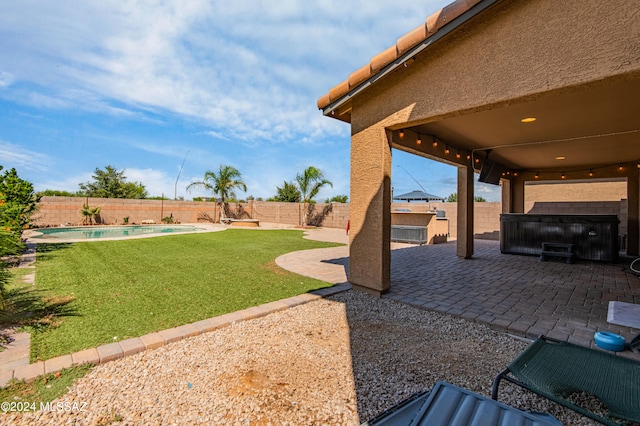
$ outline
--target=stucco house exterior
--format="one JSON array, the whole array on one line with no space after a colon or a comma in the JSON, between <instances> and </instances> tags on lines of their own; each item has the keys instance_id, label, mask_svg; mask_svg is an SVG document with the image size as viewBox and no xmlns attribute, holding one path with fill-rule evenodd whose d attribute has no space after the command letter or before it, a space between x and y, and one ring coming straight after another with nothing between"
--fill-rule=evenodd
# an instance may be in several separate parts
<instances>
[{"instance_id":1,"label":"stucco house exterior","mask_svg":"<svg viewBox=\"0 0 640 426\"><path fill-rule=\"evenodd\" d=\"M457 255L468 259L474 254L473 227L474 182L480 170L501 181L503 213L524 213L526 182L601 179L626 180L628 255L638 255L640 246L640 4L636 0L529 0L458 0L428 17L423 25L413 29L317 100L324 115L351 124L350 282L356 288L378 295L390 289L390 228L392 147L458 167Z\"/></svg>"}]
</instances>

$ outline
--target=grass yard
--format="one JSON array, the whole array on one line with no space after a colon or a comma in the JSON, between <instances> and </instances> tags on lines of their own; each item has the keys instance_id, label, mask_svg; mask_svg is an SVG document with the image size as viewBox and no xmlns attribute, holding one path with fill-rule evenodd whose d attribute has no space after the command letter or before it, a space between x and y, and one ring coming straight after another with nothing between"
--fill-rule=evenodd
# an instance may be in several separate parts
<instances>
[{"instance_id":1,"label":"grass yard","mask_svg":"<svg viewBox=\"0 0 640 426\"><path fill-rule=\"evenodd\" d=\"M75 381L88 373L92 369L92 364L84 364L68 369L64 369L56 373L51 373L38 377L35 381L28 383L20 381L14 381L8 386L0 389L0 401L7 402L33 403L35 405L27 405L28 411L36 411L40 409L40 403L46 403L54 400L67 393L68 389Z\"/></svg>"},{"instance_id":2,"label":"grass yard","mask_svg":"<svg viewBox=\"0 0 640 426\"><path fill-rule=\"evenodd\" d=\"M36 266L36 288L51 296L64 298L69 296L75 298L67 307L73 310L73 315L58 317L54 326L32 329L31 361L42 360L96 346L134 337L288 297L331 285L324 282L294 274L279 268L274 261L279 255L297 250L336 246L340 244L318 242L303 239L301 231L286 230L266 231L244 230L228 230L221 232L129 240L47 245L39 245Z\"/></svg>"}]
</instances>

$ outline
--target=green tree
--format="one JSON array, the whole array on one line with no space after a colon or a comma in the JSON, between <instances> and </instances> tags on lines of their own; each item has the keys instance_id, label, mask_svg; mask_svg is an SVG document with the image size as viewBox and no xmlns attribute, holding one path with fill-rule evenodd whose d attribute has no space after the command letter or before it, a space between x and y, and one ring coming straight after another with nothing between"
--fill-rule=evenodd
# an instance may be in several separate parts
<instances>
[{"instance_id":1,"label":"green tree","mask_svg":"<svg viewBox=\"0 0 640 426\"><path fill-rule=\"evenodd\" d=\"M323 172L315 167L309 165L303 172L296 175L296 180L301 199L303 205L302 226L307 226L307 204L314 201L313 200L323 186L327 185L334 186L330 181L326 179Z\"/></svg>"},{"instance_id":2,"label":"green tree","mask_svg":"<svg viewBox=\"0 0 640 426\"><path fill-rule=\"evenodd\" d=\"M48 196L52 196L69 197L84 196L84 194L76 192L77 193L72 193L68 191L60 190L56 190L46 189L46 190L38 192L37 195L39 197Z\"/></svg>"},{"instance_id":3,"label":"green tree","mask_svg":"<svg viewBox=\"0 0 640 426\"><path fill-rule=\"evenodd\" d=\"M29 182L18 177L15 167L0 174L0 199L4 203L0 212L0 227L5 228L14 234L15 238L19 238L23 228L28 225L32 216L37 209L37 203L39 200L34 191L33 185ZM0 172L4 169L0 164Z\"/></svg>"},{"instance_id":4,"label":"green tree","mask_svg":"<svg viewBox=\"0 0 640 426\"><path fill-rule=\"evenodd\" d=\"M348 201L348 196L346 195L338 195L326 200L326 203L330 203L334 202L339 203L347 203Z\"/></svg>"},{"instance_id":5,"label":"green tree","mask_svg":"<svg viewBox=\"0 0 640 426\"><path fill-rule=\"evenodd\" d=\"M31 183L18 177L16 170L12 169L0 174L0 327L36 325L40 329L52 323L55 316L73 313L72 309L66 306L71 299L53 301L41 295L35 290L28 287L20 287L6 288L10 278L9 264L12 260L11 256L21 254L25 248L21 240L21 231L29 225L31 217L36 210L39 197L35 194ZM0 172L4 169L0 165Z\"/></svg>"},{"instance_id":6,"label":"green tree","mask_svg":"<svg viewBox=\"0 0 640 426\"><path fill-rule=\"evenodd\" d=\"M9 279L8 265L6 262L7 256L18 254L23 250L24 246L20 239L22 231L29 224L32 214L36 212L38 199L35 194L31 183L18 177L17 170L13 168L0 174L0 324L5 323L9 317L11 304L6 286ZM0 173L4 168L0 166Z\"/></svg>"},{"instance_id":7,"label":"green tree","mask_svg":"<svg viewBox=\"0 0 640 426\"><path fill-rule=\"evenodd\" d=\"M115 198L142 199L146 198L148 194L143 184L139 182L127 182L124 171L119 171L114 167L107 165L104 171L96 167L93 177L93 181L79 184L81 193L89 197L104 198Z\"/></svg>"},{"instance_id":8,"label":"green tree","mask_svg":"<svg viewBox=\"0 0 640 426\"><path fill-rule=\"evenodd\" d=\"M458 195L457 193L453 193L449 195L446 201L449 202L457 202L458 200ZM485 201L487 200L480 196L474 196L474 201L477 202L487 202Z\"/></svg>"},{"instance_id":9,"label":"green tree","mask_svg":"<svg viewBox=\"0 0 640 426\"><path fill-rule=\"evenodd\" d=\"M269 198L268 201L287 202L300 202L300 192L298 188L295 183L291 182L284 181L282 187L276 187L277 194L273 197Z\"/></svg>"},{"instance_id":10,"label":"green tree","mask_svg":"<svg viewBox=\"0 0 640 426\"><path fill-rule=\"evenodd\" d=\"M237 169L231 166L221 164L217 173L209 170L205 172L203 180L191 183L186 187L189 191L193 188L203 188L212 192L214 196L218 196L221 198L221 202L224 204L228 198L236 196L235 191L236 188L240 188L244 191L246 191L246 185L242 179L241 174Z\"/></svg>"},{"instance_id":11,"label":"green tree","mask_svg":"<svg viewBox=\"0 0 640 426\"><path fill-rule=\"evenodd\" d=\"M93 222L95 218L99 213L101 209L101 207L95 207L93 208L86 204L85 204L81 210L80 209L80 213L83 217L82 224L85 225L91 225Z\"/></svg>"},{"instance_id":12,"label":"green tree","mask_svg":"<svg viewBox=\"0 0 640 426\"><path fill-rule=\"evenodd\" d=\"M6 229L0 228L0 324L4 323L3 319L7 313L7 303L6 286L8 283L10 276L7 263L3 259L7 256L16 252L17 250L15 238Z\"/></svg>"}]
</instances>

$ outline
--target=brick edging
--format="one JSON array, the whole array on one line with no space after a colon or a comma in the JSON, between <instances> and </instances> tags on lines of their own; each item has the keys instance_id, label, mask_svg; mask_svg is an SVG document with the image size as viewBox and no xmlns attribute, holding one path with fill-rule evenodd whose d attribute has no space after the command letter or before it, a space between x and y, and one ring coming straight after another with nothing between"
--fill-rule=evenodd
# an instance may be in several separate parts
<instances>
[{"instance_id":1,"label":"brick edging","mask_svg":"<svg viewBox=\"0 0 640 426\"><path fill-rule=\"evenodd\" d=\"M171 343L226 327L234 323L257 318L349 290L352 286L346 282L288 298L279 300L191 323L117 342L105 344L97 347L83 350L11 369L0 369L0 387L6 387L13 378L27 382L34 381L37 377L45 374L54 373L66 368L87 363L97 365L123 358L147 350L155 349Z\"/></svg>"}]
</instances>

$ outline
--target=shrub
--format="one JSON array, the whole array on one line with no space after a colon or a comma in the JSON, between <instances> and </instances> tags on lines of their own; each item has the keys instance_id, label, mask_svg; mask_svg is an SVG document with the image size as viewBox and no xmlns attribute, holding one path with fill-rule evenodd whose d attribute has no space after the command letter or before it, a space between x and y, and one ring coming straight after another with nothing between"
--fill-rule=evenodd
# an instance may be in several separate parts
<instances>
[{"instance_id":1,"label":"shrub","mask_svg":"<svg viewBox=\"0 0 640 426\"><path fill-rule=\"evenodd\" d=\"M25 248L21 240L21 233L24 228L28 228L32 214L36 211L38 199L34 192L33 185L29 182L19 178L15 168L0 174L0 323L9 315L9 304L6 287L9 278L8 265L5 259L9 256L19 254ZM0 165L0 172L4 169Z\"/></svg>"}]
</instances>

